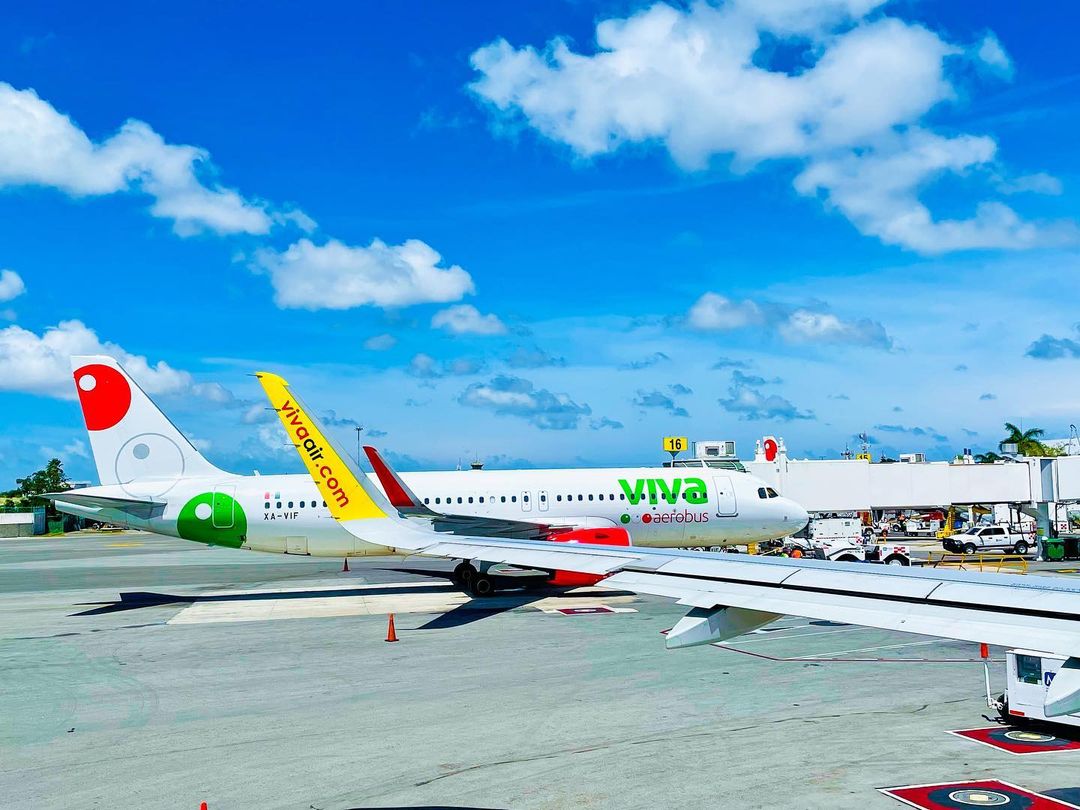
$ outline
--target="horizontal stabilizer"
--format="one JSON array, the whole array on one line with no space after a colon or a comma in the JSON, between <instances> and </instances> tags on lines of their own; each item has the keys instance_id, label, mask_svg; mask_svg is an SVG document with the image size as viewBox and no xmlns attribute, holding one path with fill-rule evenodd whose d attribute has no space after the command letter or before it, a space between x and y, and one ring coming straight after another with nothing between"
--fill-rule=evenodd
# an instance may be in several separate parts
<instances>
[{"instance_id":1,"label":"horizontal stabilizer","mask_svg":"<svg viewBox=\"0 0 1080 810\"><path fill-rule=\"evenodd\" d=\"M1055 675L1048 688L1044 708L1045 716L1053 717L1080 712L1080 658L1070 657L1064 664L1059 672Z\"/></svg>"},{"instance_id":2,"label":"horizontal stabilizer","mask_svg":"<svg viewBox=\"0 0 1080 810\"><path fill-rule=\"evenodd\" d=\"M140 519L148 519L161 516L167 504L159 501L111 497L92 494L81 494L76 490L66 492L46 493L41 497L49 498L58 504L66 503L85 508L115 510Z\"/></svg>"}]
</instances>

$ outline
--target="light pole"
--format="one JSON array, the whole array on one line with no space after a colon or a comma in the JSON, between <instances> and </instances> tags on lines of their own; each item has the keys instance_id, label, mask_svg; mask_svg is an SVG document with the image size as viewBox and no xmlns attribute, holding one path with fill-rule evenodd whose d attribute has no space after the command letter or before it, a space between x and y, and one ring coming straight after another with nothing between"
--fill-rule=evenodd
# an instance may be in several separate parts
<instances>
[{"instance_id":1,"label":"light pole","mask_svg":"<svg viewBox=\"0 0 1080 810\"><path fill-rule=\"evenodd\" d=\"M362 426L357 425L355 428L357 437L357 441L356 462L358 469L360 466L360 458L361 436Z\"/></svg>"}]
</instances>

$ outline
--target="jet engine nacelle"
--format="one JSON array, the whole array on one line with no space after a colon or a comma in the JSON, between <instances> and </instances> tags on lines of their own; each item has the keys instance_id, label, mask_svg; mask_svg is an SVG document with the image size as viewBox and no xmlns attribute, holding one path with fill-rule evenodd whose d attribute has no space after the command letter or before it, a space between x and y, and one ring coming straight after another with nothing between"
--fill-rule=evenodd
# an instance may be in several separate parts
<instances>
[{"instance_id":1,"label":"jet engine nacelle","mask_svg":"<svg viewBox=\"0 0 1080 810\"><path fill-rule=\"evenodd\" d=\"M564 542L627 547L631 545L630 535L625 529L617 528L597 528L595 529L578 529L556 534L551 537L551 542ZM604 579L605 575L599 575L565 571L559 570L547 581L550 585L566 587L576 587L593 585Z\"/></svg>"}]
</instances>

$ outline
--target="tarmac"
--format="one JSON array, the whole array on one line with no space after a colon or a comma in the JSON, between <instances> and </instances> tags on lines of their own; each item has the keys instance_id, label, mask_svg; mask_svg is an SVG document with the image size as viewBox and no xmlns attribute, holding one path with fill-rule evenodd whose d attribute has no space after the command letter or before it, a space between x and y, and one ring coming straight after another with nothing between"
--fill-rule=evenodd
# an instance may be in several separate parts
<instances>
[{"instance_id":1,"label":"tarmac","mask_svg":"<svg viewBox=\"0 0 1080 810\"><path fill-rule=\"evenodd\" d=\"M0 540L0 806L33 808L230 808L294 808L302 810L420 806L476 808L900 808L876 788L992 778L1077 801L1080 796L1080 751L1015 756L945 732L988 725L977 645L791 618L722 646L666 652L662 635L684 612L671 601L588 588L568 594L528 593L471 601L448 584L446 564L425 560L350 560L350 573L341 572L341 561L217 549L152 535L124 534ZM386 644L387 613L393 611L399 642ZM993 672L998 690L1004 676L999 663Z\"/></svg>"}]
</instances>

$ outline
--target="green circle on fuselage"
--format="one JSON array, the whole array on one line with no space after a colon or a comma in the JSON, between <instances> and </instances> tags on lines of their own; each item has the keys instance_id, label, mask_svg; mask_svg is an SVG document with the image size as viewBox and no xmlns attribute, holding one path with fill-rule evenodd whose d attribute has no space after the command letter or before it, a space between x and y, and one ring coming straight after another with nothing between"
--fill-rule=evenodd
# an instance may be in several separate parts
<instances>
[{"instance_id":1,"label":"green circle on fuselage","mask_svg":"<svg viewBox=\"0 0 1080 810\"><path fill-rule=\"evenodd\" d=\"M180 537L193 541L234 548L240 548L245 540L247 528L246 516L240 504L233 497L219 492L207 492L194 497L184 505L177 518L177 531Z\"/></svg>"}]
</instances>

